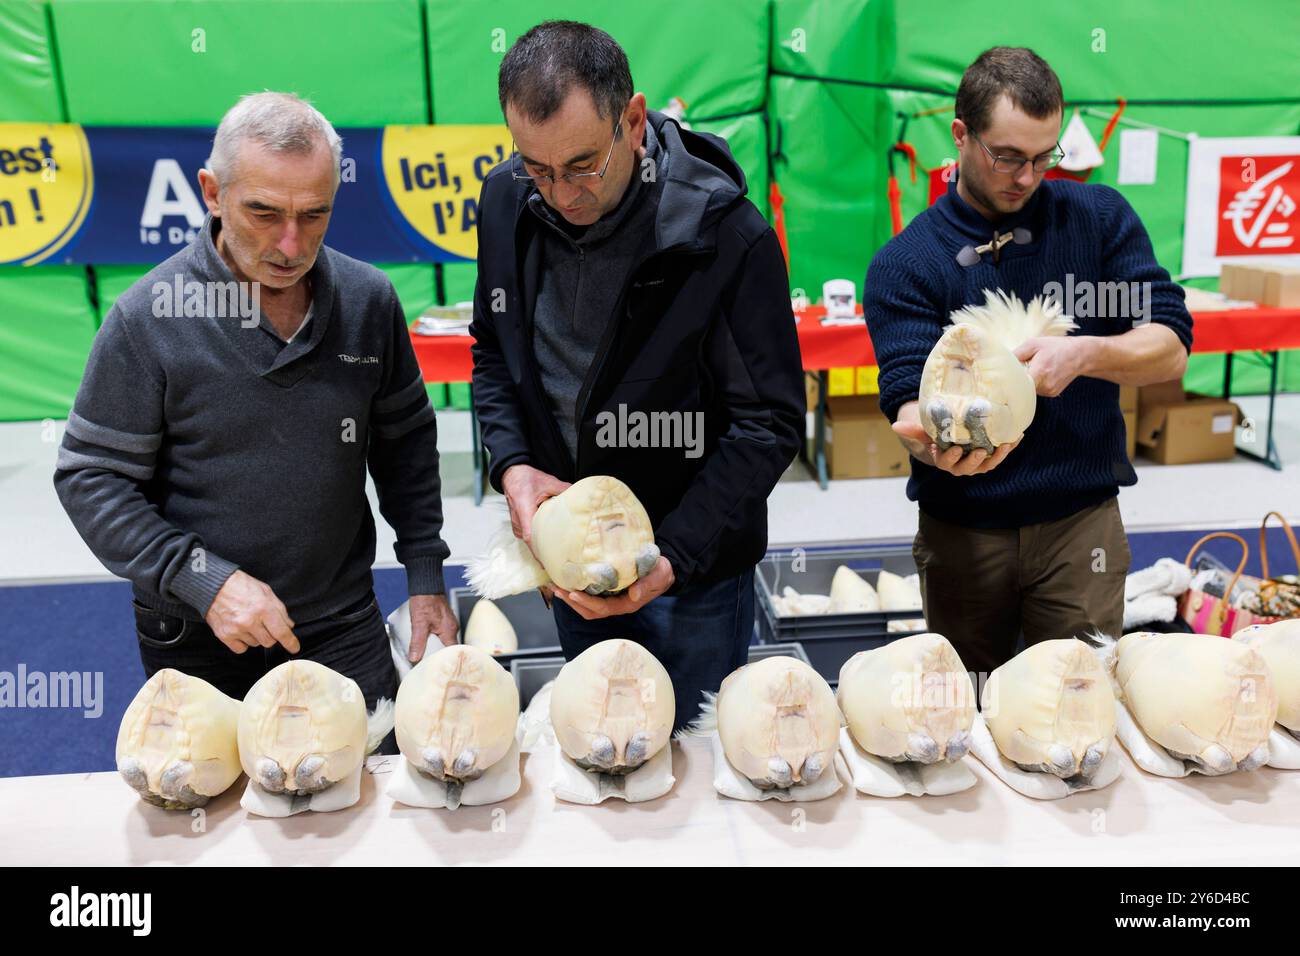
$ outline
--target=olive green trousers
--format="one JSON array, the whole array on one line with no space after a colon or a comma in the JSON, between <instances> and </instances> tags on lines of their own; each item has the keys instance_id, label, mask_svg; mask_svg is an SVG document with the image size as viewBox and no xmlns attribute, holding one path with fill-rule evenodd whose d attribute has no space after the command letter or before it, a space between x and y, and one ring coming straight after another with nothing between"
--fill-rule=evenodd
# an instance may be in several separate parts
<instances>
[{"instance_id":1,"label":"olive green trousers","mask_svg":"<svg viewBox=\"0 0 1300 956\"><path fill-rule=\"evenodd\" d=\"M1086 636L1094 630L1119 637L1123 622L1124 587L1131 556L1117 501L1114 497L1062 519L1010 529L977 529L942 522L921 511L913 553L919 573L924 613L929 630L943 635L954 645L968 671L984 676L1013 657L1022 634L1025 647L1046 640Z\"/></svg>"}]
</instances>

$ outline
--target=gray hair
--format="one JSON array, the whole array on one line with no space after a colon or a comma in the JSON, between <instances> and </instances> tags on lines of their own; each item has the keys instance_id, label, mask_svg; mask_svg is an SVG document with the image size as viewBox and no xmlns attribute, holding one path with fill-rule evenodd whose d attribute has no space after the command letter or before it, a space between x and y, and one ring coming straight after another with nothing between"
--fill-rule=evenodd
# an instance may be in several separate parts
<instances>
[{"instance_id":1,"label":"gray hair","mask_svg":"<svg viewBox=\"0 0 1300 956\"><path fill-rule=\"evenodd\" d=\"M223 117L216 131L208 167L222 186L233 182L237 155L243 143L250 140L278 153L306 154L315 150L322 140L329 148L333 162L335 188L340 182L342 140L328 120L308 102L294 94L266 91L243 96Z\"/></svg>"}]
</instances>

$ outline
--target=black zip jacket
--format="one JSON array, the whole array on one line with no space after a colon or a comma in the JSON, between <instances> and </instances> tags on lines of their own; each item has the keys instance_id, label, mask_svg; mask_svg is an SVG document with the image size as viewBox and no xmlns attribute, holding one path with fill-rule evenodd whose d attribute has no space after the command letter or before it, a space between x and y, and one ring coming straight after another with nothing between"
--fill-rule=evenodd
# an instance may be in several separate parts
<instances>
[{"instance_id":1,"label":"black zip jacket","mask_svg":"<svg viewBox=\"0 0 1300 956\"><path fill-rule=\"evenodd\" d=\"M676 121L652 110L648 117L670 158L648 251L633 265L577 400L578 454L574 461L546 404L534 358L532 319L542 265L538 230L547 227L525 208L532 185L514 181L507 161L485 179L478 210L478 274L472 322L475 408L490 458L489 481L500 492L504 470L522 462L570 483L588 475L611 474L628 484L649 512L660 549L674 568L673 594L689 585L710 583L745 572L763 558L767 543L766 498L795 455L804 430L805 400L796 330L791 313L787 269L776 235L746 195L745 176L720 137L682 129ZM597 441L601 425L620 418L642 413L702 413L702 454L691 458L684 447L629 447L635 441Z\"/></svg>"}]
</instances>

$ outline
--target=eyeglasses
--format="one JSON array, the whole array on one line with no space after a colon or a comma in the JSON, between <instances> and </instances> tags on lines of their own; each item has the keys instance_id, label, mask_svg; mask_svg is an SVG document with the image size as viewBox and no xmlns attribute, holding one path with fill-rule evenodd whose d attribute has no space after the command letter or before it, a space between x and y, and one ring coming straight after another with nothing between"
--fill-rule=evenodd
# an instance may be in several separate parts
<instances>
[{"instance_id":1,"label":"eyeglasses","mask_svg":"<svg viewBox=\"0 0 1300 956\"><path fill-rule=\"evenodd\" d=\"M1041 173L1059 164L1065 155L1058 142L1054 149L1048 153L1036 157L1031 160L1027 158L1009 156L995 155L974 132L968 130L972 138L980 145L993 161L993 167L996 172L1018 174L1025 163L1032 162L1034 171Z\"/></svg>"},{"instance_id":2,"label":"eyeglasses","mask_svg":"<svg viewBox=\"0 0 1300 956\"><path fill-rule=\"evenodd\" d=\"M611 159L614 146L621 137L621 126L623 118L621 114L614 128L613 138L603 165L599 171L576 173L568 173L558 177L547 175L534 175L520 174L516 169L516 160L522 165L522 160L512 139L512 160L511 171L512 177L515 181L531 183L540 186L549 186L558 180L571 184L590 179L603 179Z\"/></svg>"}]
</instances>

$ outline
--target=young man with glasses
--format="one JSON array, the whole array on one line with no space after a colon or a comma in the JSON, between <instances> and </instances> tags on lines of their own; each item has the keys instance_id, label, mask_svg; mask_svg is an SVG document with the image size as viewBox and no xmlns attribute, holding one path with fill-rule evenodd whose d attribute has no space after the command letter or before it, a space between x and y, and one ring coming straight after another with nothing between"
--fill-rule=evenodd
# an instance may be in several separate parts
<instances>
[{"instance_id":1,"label":"young man with glasses","mask_svg":"<svg viewBox=\"0 0 1300 956\"><path fill-rule=\"evenodd\" d=\"M1027 644L1099 631L1120 632L1129 551L1117 504L1118 488L1136 483L1118 402L1118 386L1163 382L1183 375L1191 342L1191 321L1180 289L1156 261L1145 229L1125 199L1110 187L1043 178L1062 156L1058 140L1064 106L1060 82L1048 64L1028 49L999 47L986 51L965 71L958 90L952 132L959 159L946 194L876 254L866 275L864 309L879 364L880 405L913 457L907 496L919 504L919 527L914 544L928 627L950 638L970 671L987 673L1014 655L1020 635ZM1036 381L1038 398L1034 421L1020 440L989 452L955 446L941 452L921 426L917 402L923 365L955 309L984 300L984 289L1013 293L1026 303L1036 296L1062 298L1062 289L1088 293L1086 299L1060 302L1080 328L1070 336L1029 339L1016 353Z\"/></svg>"},{"instance_id":2,"label":"young man with glasses","mask_svg":"<svg viewBox=\"0 0 1300 956\"><path fill-rule=\"evenodd\" d=\"M583 23L550 20L531 29L514 44L499 68L499 98L516 154L488 174L480 201L478 272L473 322L475 407L491 459L489 479L507 498L515 534L528 542L537 505L584 476L608 474L627 482L649 512L661 556L656 566L620 596L555 591L553 609L563 651L569 659L597 641L620 636L641 642L661 660L674 681L678 728L695 716L703 689L717 689L723 677L745 663L753 625L753 568L766 552L766 498L795 453L804 428L805 399L785 262L775 234L746 195L745 177L723 140L647 110L644 95L635 93L626 56L612 37ZM601 426L636 419L670 424L666 434Z\"/></svg>"}]
</instances>

